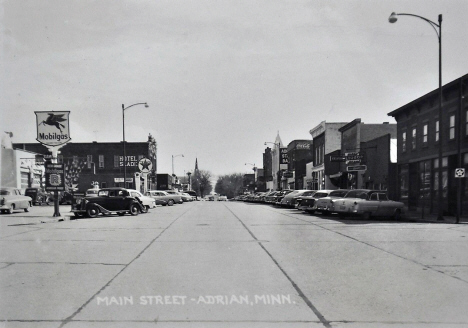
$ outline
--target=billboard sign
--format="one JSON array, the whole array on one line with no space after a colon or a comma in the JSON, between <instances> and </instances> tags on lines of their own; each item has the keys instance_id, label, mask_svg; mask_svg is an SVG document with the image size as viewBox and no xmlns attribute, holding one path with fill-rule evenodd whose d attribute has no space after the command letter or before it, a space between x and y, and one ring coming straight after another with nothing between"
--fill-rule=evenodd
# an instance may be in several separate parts
<instances>
[{"instance_id":1,"label":"billboard sign","mask_svg":"<svg viewBox=\"0 0 468 328\"><path fill-rule=\"evenodd\" d=\"M45 191L65 191L65 172L63 163L45 163Z\"/></svg>"},{"instance_id":2,"label":"billboard sign","mask_svg":"<svg viewBox=\"0 0 468 328\"><path fill-rule=\"evenodd\" d=\"M288 164L289 162L287 148L280 148L280 165L283 164Z\"/></svg>"},{"instance_id":3,"label":"billboard sign","mask_svg":"<svg viewBox=\"0 0 468 328\"><path fill-rule=\"evenodd\" d=\"M57 146L65 144L71 140L69 130L69 111L51 111L47 112L35 112L36 116L37 136L36 140L42 144L48 146Z\"/></svg>"}]
</instances>

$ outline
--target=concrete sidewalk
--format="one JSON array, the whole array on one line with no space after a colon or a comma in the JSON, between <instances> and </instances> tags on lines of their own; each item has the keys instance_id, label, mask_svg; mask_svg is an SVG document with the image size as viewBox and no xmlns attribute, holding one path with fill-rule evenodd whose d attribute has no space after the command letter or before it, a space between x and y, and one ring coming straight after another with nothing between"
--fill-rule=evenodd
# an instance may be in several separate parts
<instances>
[{"instance_id":1,"label":"concrete sidewalk","mask_svg":"<svg viewBox=\"0 0 468 328\"><path fill-rule=\"evenodd\" d=\"M422 213L418 211L407 211L403 216L402 220L405 221L414 222L435 223L452 224L456 224L456 217L447 215L443 217L443 220L437 220L437 215L430 213ZM461 224L468 224L468 216L461 216L459 222Z\"/></svg>"}]
</instances>

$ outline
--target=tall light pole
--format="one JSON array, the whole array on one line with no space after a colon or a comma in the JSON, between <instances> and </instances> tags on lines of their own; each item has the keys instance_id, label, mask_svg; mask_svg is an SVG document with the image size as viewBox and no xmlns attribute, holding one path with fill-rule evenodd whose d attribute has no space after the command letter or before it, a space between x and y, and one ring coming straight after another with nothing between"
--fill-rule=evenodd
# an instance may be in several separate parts
<instances>
[{"instance_id":1,"label":"tall light pole","mask_svg":"<svg viewBox=\"0 0 468 328\"><path fill-rule=\"evenodd\" d=\"M185 173L188 175L188 190L192 190L191 185L191 175L192 173L190 172Z\"/></svg>"},{"instance_id":2,"label":"tall light pole","mask_svg":"<svg viewBox=\"0 0 468 328\"><path fill-rule=\"evenodd\" d=\"M419 18L429 23L435 31L437 35L439 43L439 125L438 129L439 135L439 139L438 178L438 201L439 211L438 215L437 220L443 220L443 189L442 182L443 184L442 173L443 172L442 165L443 160L442 144L443 126L442 121L443 123L442 113L443 115L442 106L442 14L438 15L438 24L428 19L421 16L412 14L404 13L397 13L393 12L389 18L389 23L395 23L397 20L397 16L411 16Z\"/></svg>"},{"instance_id":3,"label":"tall light pole","mask_svg":"<svg viewBox=\"0 0 468 328\"><path fill-rule=\"evenodd\" d=\"M147 108L149 107L147 103L146 102L144 103L136 103L126 107L125 107L123 103L122 106L123 128L123 153L124 173L124 189L126 186L126 147L125 142L126 144L125 137L125 110L129 109L131 107L138 105L145 105L146 109Z\"/></svg>"},{"instance_id":4,"label":"tall light pole","mask_svg":"<svg viewBox=\"0 0 468 328\"><path fill-rule=\"evenodd\" d=\"M174 170L174 158L179 156L184 157L184 156L183 154L180 154L176 155L172 155L172 176L175 177Z\"/></svg>"}]
</instances>

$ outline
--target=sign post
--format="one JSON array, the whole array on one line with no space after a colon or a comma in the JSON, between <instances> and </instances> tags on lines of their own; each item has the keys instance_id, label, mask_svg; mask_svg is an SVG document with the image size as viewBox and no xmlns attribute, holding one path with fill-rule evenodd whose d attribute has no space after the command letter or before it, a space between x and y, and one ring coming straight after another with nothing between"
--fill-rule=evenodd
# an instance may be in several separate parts
<instances>
[{"instance_id":1,"label":"sign post","mask_svg":"<svg viewBox=\"0 0 468 328\"><path fill-rule=\"evenodd\" d=\"M47 111L49 112L40 111L35 113L36 117L37 135L37 141L47 147L52 154L51 159L51 163L46 163L45 171L46 183L46 191L54 191L54 217L61 216L59 209L59 191L65 191L65 179L64 164L57 164L58 150L71 140L69 130L69 111Z\"/></svg>"}]
</instances>

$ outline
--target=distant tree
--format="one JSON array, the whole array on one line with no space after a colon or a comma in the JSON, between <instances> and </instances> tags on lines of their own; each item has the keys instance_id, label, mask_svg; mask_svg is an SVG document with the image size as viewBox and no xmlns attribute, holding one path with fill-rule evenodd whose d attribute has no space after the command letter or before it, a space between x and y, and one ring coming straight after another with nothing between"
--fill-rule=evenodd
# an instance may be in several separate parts
<instances>
[{"instance_id":1,"label":"distant tree","mask_svg":"<svg viewBox=\"0 0 468 328\"><path fill-rule=\"evenodd\" d=\"M213 188L211 182L211 173L208 171L203 170L199 170L195 172L191 178L192 190L195 190L199 196L203 198L203 197L211 192Z\"/></svg>"},{"instance_id":2,"label":"distant tree","mask_svg":"<svg viewBox=\"0 0 468 328\"><path fill-rule=\"evenodd\" d=\"M228 198L232 198L242 193L243 189L243 183L244 175L241 173L234 173L234 174L219 176L215 186L215 192L228 197Z\"/></svg>"}]
</instances>

